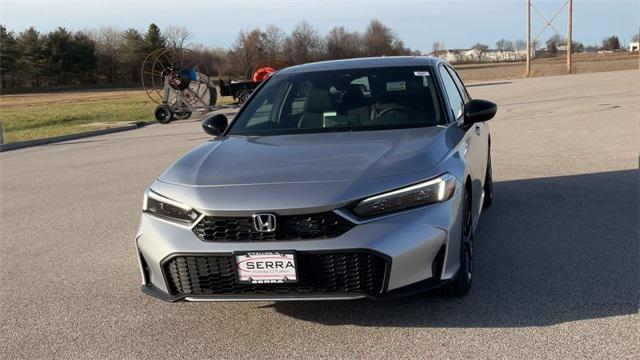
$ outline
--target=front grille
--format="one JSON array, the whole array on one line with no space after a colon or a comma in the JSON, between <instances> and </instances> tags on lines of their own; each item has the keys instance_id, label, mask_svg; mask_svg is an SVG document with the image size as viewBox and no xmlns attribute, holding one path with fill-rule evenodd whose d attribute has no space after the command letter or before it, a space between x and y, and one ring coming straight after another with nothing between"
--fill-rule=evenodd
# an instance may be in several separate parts
<instances>
[{"instance_id":1,"label":"front grille","mask_svg":"<svg viewBox=\"0 0 640 360\"><path fill-rule=\"evenodd\" d=\"M298 283L264 284L245 284L236 282L233 256L180 256L174 257L165 262L163 267L170 291L173 296L214 295L247 295L252 294L285 295L346 293L353 292L375 295L382 292L387 263L385 259L380 256L366 252L322 253L302 253L298 252L297 257Z\"/></svg>"},{"instance_id":2,"label":"front grille","mask_svg":"<svg viewBox=\"0 0 640 360\"><path fill-rule=\"evenodd\" d=\"M332 212L287 216L278 216L276 222L276 231L269 233L259 232L254 229L251 217L231 217L205 216L193 229L198 238L204 241L219 242L246 241L268 241L310 239L324 239L340 236L355 226L352 222Z\"/></svg>"}]
</instances>

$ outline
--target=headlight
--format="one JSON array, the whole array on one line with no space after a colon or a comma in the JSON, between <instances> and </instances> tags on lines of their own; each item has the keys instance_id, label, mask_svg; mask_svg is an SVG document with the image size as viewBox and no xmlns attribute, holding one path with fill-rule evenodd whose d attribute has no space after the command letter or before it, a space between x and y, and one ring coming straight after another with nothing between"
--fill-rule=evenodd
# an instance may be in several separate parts
<instances>
[{"instance_id":1,"label":"headlight","mask_svg":"<svg viewBox=\"0 0 640 360\"><path fill-rule=\"evenodd\" d=\"M416 207L445 201L451 198L455 191L456 182L455 177L447 173L433 179L403 188L371 197L365 199L358 203L353 210L356 214L363 217L367 217L395 211L403 210Z\"/></svg>"},{"instance_id":2,"label":"headlight","mask_svg":"<svg viewBox=\"0 0 640 360\"><path fill-rule=\"evenodd\" d=\"M169 220L185 223L192 223L199 217L199 213L190 207L173 200L164 197L148 189L145 193L143 205L143 212L144 212Z\"/></svg>"}]
</instances>

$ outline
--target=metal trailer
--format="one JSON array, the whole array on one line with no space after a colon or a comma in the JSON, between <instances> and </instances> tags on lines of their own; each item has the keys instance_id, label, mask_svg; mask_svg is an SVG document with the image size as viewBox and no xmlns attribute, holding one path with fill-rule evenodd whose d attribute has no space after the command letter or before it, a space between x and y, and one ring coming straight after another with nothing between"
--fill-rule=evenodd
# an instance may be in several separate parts
<instances>
[{"instance_id":1,"label":"metal trailer","mask_svg":"<svg viewBox=\"0 0 640 360\"><path fill-rule=\"evenodd\" d=\"M190 117L194 111L207 112L216 104L217 92L213 80L209 75L206 64L199 54L187 49L179 48L163 48L152 52L148 55L143 64L141 70L142 85L149 98L157 104L153 111L155 117L158 122L166 124L175 119L185 119Z\"/></svg>"},{"instance_id":2,"label":"metal trailer","mask_svg":"<svg viewBox=\"0 0 640 360\"><path fill-rule=\"evenodd\" d=\"M252 92L262 81L241 81L231 80L225 81L221 79L219 87L221 96L230 96L240 104L243 104L249 97Z\"/></svg>"}]
</instances>

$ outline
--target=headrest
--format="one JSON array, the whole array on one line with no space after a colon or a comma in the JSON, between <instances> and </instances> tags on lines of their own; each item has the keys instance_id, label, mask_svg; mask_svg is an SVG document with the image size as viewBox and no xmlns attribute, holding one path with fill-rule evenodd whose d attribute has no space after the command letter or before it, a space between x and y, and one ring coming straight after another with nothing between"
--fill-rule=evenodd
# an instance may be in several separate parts
<instances>
[{"instance_id":1,"label":"headrest","mask_svg":"<svg viewBox=\"0 0 640 360\"><path fill-rule=\"evenodd\" d=\"M321 89L310 89L307 94L306 100L304 106L304 112L311 113L322 113L334 110L331 103L331 99L328 91Z\"/></svg>"}]
</instances>

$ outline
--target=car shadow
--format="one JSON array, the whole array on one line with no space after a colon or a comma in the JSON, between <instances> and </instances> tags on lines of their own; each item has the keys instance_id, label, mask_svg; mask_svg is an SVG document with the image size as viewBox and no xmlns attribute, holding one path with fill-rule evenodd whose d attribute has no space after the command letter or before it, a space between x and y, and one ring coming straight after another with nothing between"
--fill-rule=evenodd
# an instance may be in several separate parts
<instances>
[{"instance_id":1,"label":"car shadow","mask_svg":"<svg viewBox=\"0 0 640 360\"><path fill-rule=\"evenodd\" d=\"M466 298L456 299L433 293L386 301L281 302L271 305L277 312L298 319L329 325L355 324L361 326L424 327L517 327L544 326L571 321L615 316L637 313L639 308L640 278L640 257L638 235L638 170L628 170L580 175L495 182L495 204L483 213L476 235L474 288Z\"/></svg>"}]
</instances>

